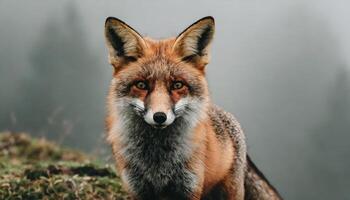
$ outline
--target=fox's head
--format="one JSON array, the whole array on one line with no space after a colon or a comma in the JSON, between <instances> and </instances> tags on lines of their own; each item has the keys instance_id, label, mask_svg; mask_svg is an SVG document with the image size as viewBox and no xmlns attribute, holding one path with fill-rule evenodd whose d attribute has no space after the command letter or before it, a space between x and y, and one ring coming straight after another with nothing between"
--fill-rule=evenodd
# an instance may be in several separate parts
<instances>
[{"instance_id":1,"label":"fox's head","mask_svg":"<svg viewBox=\"0 0 350 200\"><path fill-rule=\"evenodd\" d=\"M148 126L155 129L161 129L169 127L179 120L189 124L194 123L201 119L205 114L209 99L207 84L204 69L209 60L209 49L214 33L214 19L211 17L206 17L199 20L190 26L175 38L163 40L154 40L143 37L137 32L125 23L118 19L110 17L106 19L105 28L105 35L109 53L109 62L114 68L114 74L110 89L109 100L109 109L110 115L115 115L119 120L126 121L135 120Z\"/></svg>"}]
</instances>

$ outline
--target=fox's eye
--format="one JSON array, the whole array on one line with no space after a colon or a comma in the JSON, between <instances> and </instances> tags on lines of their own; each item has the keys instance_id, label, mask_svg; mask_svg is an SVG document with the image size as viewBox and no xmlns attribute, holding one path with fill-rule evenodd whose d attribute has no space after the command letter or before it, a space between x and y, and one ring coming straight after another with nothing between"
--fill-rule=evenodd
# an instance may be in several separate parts
<instances>
[{"instance_id":1,"label":"fox's eye","mask_svg":"<svg viewBox=\"0 0 350 200\"><path fill-rule=\"evenodd\" d=\"M177 81L173 83L172 88L175 90L181 89L184 85L181 81Z\"/></svg>"},{"instance_id":2,"label":"fox's eye","mask_svg":"<svg viewBox=\"0 0 350 200\"><path fill-rule=\"evenodd\" d=\"M138 89L145 90L147 89L147 84L143 81L139 81L138 82L137 81L135 85Z\"/></svg>"}]
</instances>

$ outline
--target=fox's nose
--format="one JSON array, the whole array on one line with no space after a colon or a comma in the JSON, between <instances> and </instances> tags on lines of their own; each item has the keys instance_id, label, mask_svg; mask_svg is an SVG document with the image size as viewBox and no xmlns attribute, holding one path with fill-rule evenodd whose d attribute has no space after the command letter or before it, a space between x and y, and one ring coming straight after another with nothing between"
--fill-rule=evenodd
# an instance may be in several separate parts
<instances>
[{"instance_id":1,"label":"fox's nose","mask_svg":"<svg viewBox=\"0 0 350 200\"><path fill-rule=\"evenodd\" d=\"M164 123L167 119L167 115L163 112L158 112L154 113L153 117L154 121L158 124L160 124Z\"/></svg>"}]
</instances>

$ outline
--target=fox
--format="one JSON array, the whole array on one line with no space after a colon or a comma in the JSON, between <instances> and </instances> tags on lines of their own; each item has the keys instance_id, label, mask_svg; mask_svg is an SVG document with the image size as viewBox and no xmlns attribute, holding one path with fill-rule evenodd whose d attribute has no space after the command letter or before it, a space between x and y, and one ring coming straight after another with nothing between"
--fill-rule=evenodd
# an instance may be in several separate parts
<instances>
[{"instance_id":1,"label":"fox","mask_svg":"<svg viewBox=\"0 0 350 200\"><path fill-rule=\"evenodd\" d=\"M107 98L106 133L106 140L111 145L112 153L116 163L116 170L121 178L123 187L132 199L141 200L173 199L178 200L207 200L211 199L240 200L246 199L263 200L268 199L277 200L282 199L278 192L267 180L254 164L248 156L245 136L239 123L234 116L211 102L205 70L210 58L210 47L214 36L215 22L213 17L209 16L196 21L176 37L158 40L143 36L124 22L114 17L107 17L104 30L109 62L114 69Z\"/></svg>"}]
</instances>

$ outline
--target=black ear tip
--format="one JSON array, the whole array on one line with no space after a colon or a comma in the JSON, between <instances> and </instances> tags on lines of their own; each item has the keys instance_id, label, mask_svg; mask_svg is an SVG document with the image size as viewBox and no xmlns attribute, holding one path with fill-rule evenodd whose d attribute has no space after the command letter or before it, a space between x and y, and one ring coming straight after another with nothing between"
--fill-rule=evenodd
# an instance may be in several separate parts
<instances>
[{"instance_id":1,"label":"black ear tip","mask_svg":"<svg viewBox=\"0 0 350 200\"><path fill-rule=\"evenodd\" d=\"M214 24L215 24L215 20L213 16L208 16L204 17L198 21L210 20L208 21L210 21Z\"/></svg>"},{"instance_id":2,"label":"black ear tip","mask_svg":"<svg viewBox=\"0 0 350 200\"><path fill-rule=\"evenodd\" d=\"M207 17L203 17L202 20L206 19L210 20L215 21L214 17L212 16L205 16Z\"/></svg>"},{"instance_id":3,"label":"black ear tip","mask_svg":"<svg viewBox=\"0 0 350 200\"><path fill-rule=\"evenodd\" d=\"M114 23L118 22L116 23L120 23L124 24L126 23L121 20L115 17L110 16L108 17L107 17L105 21L105 25L115 22Z\"/></svg>"},{"instance_id":4,"label":"black ear tip","mask_svg":"<svg viewBox=\"0 0 350 200\"><path fill-rule=\"evenodd\" d=\"M112 21L116 19L116 18L110 16L108 17L107 17L105 21L105 25L106 25Z\"/></svg>"}]
</instances>

